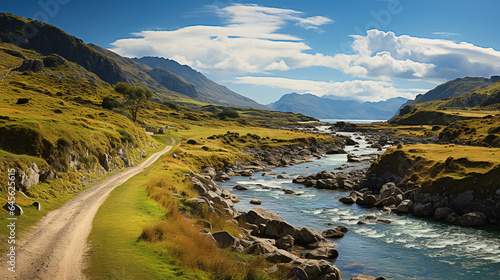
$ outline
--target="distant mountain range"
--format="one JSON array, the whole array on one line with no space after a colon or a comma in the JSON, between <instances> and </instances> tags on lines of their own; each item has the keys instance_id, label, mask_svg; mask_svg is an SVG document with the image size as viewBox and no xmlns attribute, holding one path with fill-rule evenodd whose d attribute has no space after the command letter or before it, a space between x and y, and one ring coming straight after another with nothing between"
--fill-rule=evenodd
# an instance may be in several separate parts
<instances>
[{"instance_id":1,"label":"distant mountain range","mask_svg":"<svg viewBox=\"0 0 500 280\"><path fill-rule=\"evenodd\" d=\"M133 84L142 84L154 90L154 100L159 101L181 101L192 100L201 102L228 106L263 109L268 110L267 107L232 91L227 88L216 83L207 78L202 74L189 67L168 59L149 57L141 59L130 59L98 46L91 44L86 44L80 39L67 33L52 25L36 20L27 19L7 13L0 13L0 41L8 42L25 49L30 49L42 55L56 54L67 60L78 64L96 75L104 81L113 85L119 82L127 82ZM32 32L24 31L29 26Z\"/></svg>"},{"instance_id":2,"label":"distant mountain range","mask_svg":"<svg viewBox=\"0 0 500 280\"><path fill-rule=\"evenodd\" d=\"M305 94L291 93L282 96L279 100L267 106L273 110L298 113L321 119L358 119L381 120L387 120L394 116L401 105L409 100L401 97L389 99L385 101L375 102L361 102L353 100L335 100L336 96L320 97L310 94Z\"/></svg>"}]
</instances>

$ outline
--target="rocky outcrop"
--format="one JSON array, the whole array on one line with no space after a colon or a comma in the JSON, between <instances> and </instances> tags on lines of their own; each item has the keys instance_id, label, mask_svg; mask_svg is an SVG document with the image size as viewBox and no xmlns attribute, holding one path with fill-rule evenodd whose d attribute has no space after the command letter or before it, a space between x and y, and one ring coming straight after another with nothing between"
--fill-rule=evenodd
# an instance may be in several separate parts
<instances>
[{"instance_id":1,"label":"rocky outcrop","mask_svg":"<svg viewBox=\"0 0 500 280\"><path fill-rule=\"evenodd\" d=\"M27 71L40 72L44 70L44 64L42 60L38 59L33 59L35 60L24 60L21 66L13 70L16 71L23 72Z\"/></svg>"}]
</instances>

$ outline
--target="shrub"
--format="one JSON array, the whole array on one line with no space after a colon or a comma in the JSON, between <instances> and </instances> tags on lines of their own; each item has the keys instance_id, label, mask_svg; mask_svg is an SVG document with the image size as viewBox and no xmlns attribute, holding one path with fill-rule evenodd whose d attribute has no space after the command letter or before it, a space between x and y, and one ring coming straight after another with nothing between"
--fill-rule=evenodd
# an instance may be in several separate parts
<instances>
[{"instance_id":1,"label":"shrub","mask_svg":"<svg viewBox=\"0 0 500 280\"><path fill-rule=\"evenodd\" d=\"M224 119L225 117L230 118L238 118L240 117L238 112L232 109L228 108L224 108L217 116L221 119Z\"/></svg>"},{"instance_id":2,"label":"shrub","mask_svg":"<svg viewBox=\"0 0 500 280\"><path fill-rule=\"evenodd\" d=\"M116 98L110 97L104 97L103 101L101 105L102 108L110 110L114 110L113 109L121 106L121 104Z\"/></svg>"}]
</instances>

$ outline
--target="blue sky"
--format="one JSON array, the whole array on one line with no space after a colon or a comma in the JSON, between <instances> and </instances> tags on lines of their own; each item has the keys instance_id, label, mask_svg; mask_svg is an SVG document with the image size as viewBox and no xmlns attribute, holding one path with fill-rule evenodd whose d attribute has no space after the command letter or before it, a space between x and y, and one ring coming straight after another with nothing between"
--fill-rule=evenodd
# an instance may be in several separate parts
<instances>
[{"instance_id":1,"label":"blue sky","mask_svg":"<svg viewBox=\"0 0 500 280\"><path fill-rule=\"evenodd\" d=\"M44 20L89 43L94 43L130 57L161 56L189 65L216 81L263 104L275 101L283 94L293 92L340 96L362 100L377 101L398 96L410 98L448 80L460 77L500 75L500 38L498 34L500 1L492 0L417 0L363 0L343 1L333 0L311 1L283 0L267 1L149 1L42 0L38 1L11 1L2 4L0 10L22 16Z\"/></svg>"}]
</instances>

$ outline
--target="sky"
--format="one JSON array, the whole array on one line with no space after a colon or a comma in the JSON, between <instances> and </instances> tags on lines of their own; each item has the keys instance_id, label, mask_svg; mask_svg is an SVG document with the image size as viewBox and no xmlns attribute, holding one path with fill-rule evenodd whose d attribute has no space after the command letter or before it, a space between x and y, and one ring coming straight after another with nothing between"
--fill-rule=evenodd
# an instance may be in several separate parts
<instances>
[{"instance_id":1,"label":"sky","mask_svg":"<svg viewBox=\"0 0 500 280\"><path fill-rule=\"evenodd\" d=\"M498 35L500 0L313 0L235 1L215 0L153 1L149 0L129 1L26 0L22 1L4 1L0 6L1 11L48 22L89 43L94 43L128 57L156 56L169 58L190 66L215 81L262 104L267 104L276 101L284 94L293 92L336 96L364 101L379 101L395 97L413 98L448 80L468 76L488 77L500 74L500 39Z\"/></svg>"}]
</instances>

